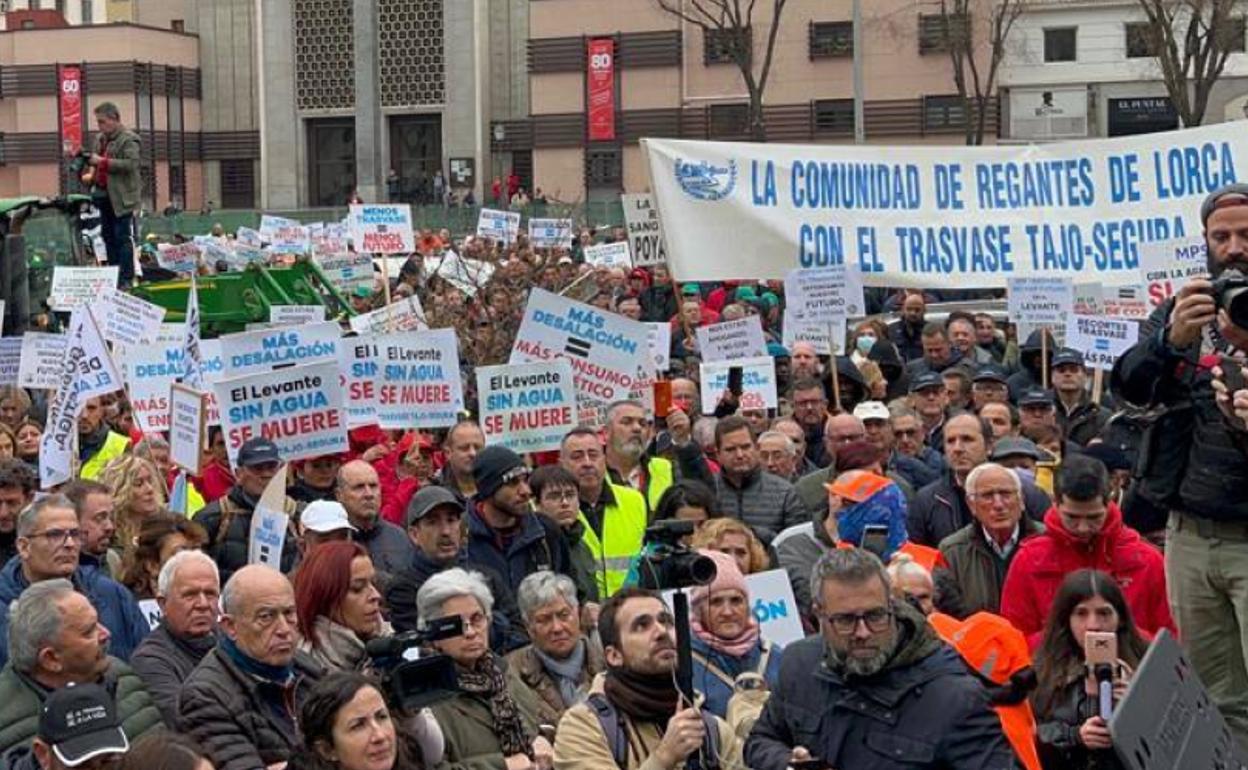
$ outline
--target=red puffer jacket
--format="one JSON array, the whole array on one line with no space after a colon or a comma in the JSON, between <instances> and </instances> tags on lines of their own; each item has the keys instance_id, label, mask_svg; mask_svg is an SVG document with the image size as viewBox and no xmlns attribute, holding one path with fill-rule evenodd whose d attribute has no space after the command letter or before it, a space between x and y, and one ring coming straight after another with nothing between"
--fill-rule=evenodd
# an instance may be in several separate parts
<instances>
[{"instance_id":1,"label":"red puffer jacket","mask_svg":"<svg viewBox=\"0 0 1248 770\"><path fill-rule=\"evenodd\" d=\"M1065 528L1056 507L1051 507L1044 516L1045 533L1025 539L1010 566L1002 591L1001 614L1027 636L1033 650L1040 642L1047 616L1063 580L1071 572L1085 568L1096 569L1110 574L1122 588L1136 626L1150 637L1163 628L1177 633L1167 601L1163 555L1134 530L1123 523L1121 511L1115 503L1109 502L1107 517L1101 533L1093 540L1085 543L1074 538Z\"/></svg>"}]
</instances>

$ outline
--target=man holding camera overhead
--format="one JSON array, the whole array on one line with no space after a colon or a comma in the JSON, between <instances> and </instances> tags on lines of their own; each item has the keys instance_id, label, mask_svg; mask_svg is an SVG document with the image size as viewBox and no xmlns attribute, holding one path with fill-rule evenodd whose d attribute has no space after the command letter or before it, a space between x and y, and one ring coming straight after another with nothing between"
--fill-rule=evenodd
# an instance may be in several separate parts
<instances>
[{"instance_id":1,"label":"man holding camera overhead","mask_svg":"<svg viewBox=\"0 0 1248 770\"><path fill-rule=\"evenodd\" d=\"M1248 390L1243 383L1242 356L1248 349L1248 293L1238 290L1248 285L1248 184L1238 183L1218 188L1203 201L1200 212L1207 249L1208 278L1193 279L1141 325L1139 342L1118 360L1110 382L1115 396L1133 404L1163 410L1144 435L1137 464L1138 495L1170 510L1166 534L1166 571L1169 600L1184 645L1200 677L1243 746L1248 746L1248 432L1242 419L1248 412Z\"/></svg>"}]
</instances>

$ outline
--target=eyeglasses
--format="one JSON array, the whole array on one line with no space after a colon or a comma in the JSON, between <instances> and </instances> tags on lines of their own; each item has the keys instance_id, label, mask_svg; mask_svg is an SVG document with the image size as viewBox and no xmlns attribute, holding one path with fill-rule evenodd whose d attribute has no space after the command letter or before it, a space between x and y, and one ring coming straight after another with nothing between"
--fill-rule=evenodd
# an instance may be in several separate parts
<instances>
[{"instance_id":1,"label":"eyeglasses","mask_svg":"<svg viewBox=\"0 0 1248 770\"><path fill-rule=\"evenodd\" d=\"M576 502L579 498L578 492L573 490L564 490L545 493L541 496L542 502L556 503L565 502Z\"/></svg>"},{"instance_id":2,"label":"eyeglasses","mask_svg":"<svg viewBox=\"0 0 1248 770\"><path fill-rule=\"evenodd\" d=\"M42 538L46 539L51 546L59 546L64 544L71 539L78 541L81 539L81 529L73 528L75 529L51 529L35 533L30 533L25 536L29 539Z\"/></svg>"},{"instance_id":3,"label":"eyeglasses","mask_svg":"<svg viewBox=\"0 0 1248 770\"><path fill-rule=\"evenodd\" d=\"M895 430L894 433L895 437L904 438L915 437L919 435L918 429L906 429L904 430Z\"/></svg>"},{"instance_id":4,"label":"eyeglasses","mask_svg":"<svg viewBox=\"0 0 1248 770\"><path fill-rule=\"evenodd\" d=\"M835 613L822 616L831 626L836 633L844 635L851 634L857 629L860 622L864 623L869 631L878 633L887 629L893 616L892 607L881 607L872 609L860 614L852 613Z\"/></svg>"}]
</instances>

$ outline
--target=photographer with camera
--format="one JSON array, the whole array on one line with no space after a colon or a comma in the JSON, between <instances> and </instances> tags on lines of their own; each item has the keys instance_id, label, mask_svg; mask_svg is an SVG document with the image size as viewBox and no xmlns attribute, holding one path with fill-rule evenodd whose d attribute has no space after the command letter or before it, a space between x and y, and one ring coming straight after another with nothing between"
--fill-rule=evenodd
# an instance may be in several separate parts
<instances>
[{"instance_id":1,"label":"photographer with camera","mask_svg":"<svg viewBox=\"0 0 1248 770\"><path fill-rule=\"evenodd\" d=\"M1032 699L1037 725L1037 744L1044 767L1074 770L1111 770L1123 767L1113 752L1105 708L1123 697L1131 674L1149 646L1133 622L1129 606L1117 582L1109 574L1085 568L1070 574L1063 582L1047 620L1044 636L1033 663L1038 685ZM1108 683L1109 704L1101 696L1102 682Z\"/></svg>"},{"instance_id":2,"label":"photographer with camera","mask_svg":"<svg viewBox=\"0 0 1248 770\"><path fill-rule=\"evenodd\" d=\"M1134 493L1170 513L1166 533L1165 569L1172 608L1186 653L1241 745L1248 745L1248 636L1242 609L1248 602L1248 460L1243 423L1234 424L1234 404L1248 401L1242 384L1227 388L1232 378L1242 383L1241 368L1223 356L1248 349L1248 230L1248 183L1226 185L1207 196L1199 209L1207 248L1208 279L1193 279L1149 316L1140 328L1139 342L1117 361L1110 381L1114 396L1121 401L1152 409L1157 414L1143 436L1134 475ZM1219 410L1214 388L1232 391L1223 401L1230 413Z\"/></svg>"},{"instance_id":3,"label":"photographer with camera","mask_svg":"<svg viewBox=\"0 0 1248 770\"><path fill-rule=\"evenodd\" d=\"M71 163L71 169L80 174L81 182L90 189L93 202L100 212L101 237L105 245L109 265L119 267L119 288L128 289L134 282L133 222L135 213L141 204L140 136L122 124L119 108L113 102L104 102L95 107L94 112L100 133L96 136L94 152L83 148Z\"/></svg>"}]
</instances>

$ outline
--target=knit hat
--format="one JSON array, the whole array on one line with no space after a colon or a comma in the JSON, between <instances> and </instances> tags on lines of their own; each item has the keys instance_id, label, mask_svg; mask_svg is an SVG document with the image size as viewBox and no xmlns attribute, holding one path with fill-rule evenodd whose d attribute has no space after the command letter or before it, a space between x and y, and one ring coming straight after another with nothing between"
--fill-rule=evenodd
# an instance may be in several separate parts
<instances>
[{"instance_id":1,"label":"knit hat","mask_svg":"<svg viewBox=\"0 0 1248 770\"><path fill-rule=\"evenodd\" d=\"M714 561L717 570L715 579L709 584L694 587L691 592L691 605L696 605L706 600L714 593L730 590L739 591L748 598L748 588L745 580L735 559L731 555L721 552L708 549L700 549L698 554Z\"/></svg>"},{"instance_id":2,"label":"knit hat","mask_svg":"<svg viewBox=\"0 0 1248 770\"><path fill-rule=\"evenodd\" d=\"M477 490L477 499L489 499L503 486L519 478L527 477L529 470L519 455L506 447L498 446L489 446L480 452L474 462L472 471Z\"/></svg>"},{"instance_id":3,"label":"knit hat","mask_svg":"<svg viewBox=\"0 0 1248 770\"><path fill-rule=\"evenodd\" d=\"M741 635L734 639L722 639L711 632L703 617L704 609L710 597L714 594L725 591L740 591L749 605L749 593L746 581L733 557L724 553L708 549L700 549L697 554L711 559L715 563L717 574L711 584L693 587L689 602L695 611L690 613L690 626L694 634L711 648L735 657L744 656L757 647L760 631L758 621L747 608L747 627Z\"/></svg>"}]
</instances>

